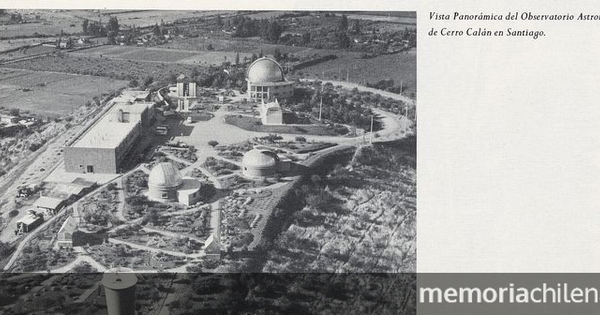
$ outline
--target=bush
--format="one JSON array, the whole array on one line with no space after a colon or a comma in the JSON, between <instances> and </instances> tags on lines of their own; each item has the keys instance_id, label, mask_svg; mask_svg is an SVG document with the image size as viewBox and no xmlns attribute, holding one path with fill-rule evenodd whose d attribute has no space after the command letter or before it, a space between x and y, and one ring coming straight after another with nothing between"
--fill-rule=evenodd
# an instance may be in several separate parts
<instances>
[{"instance_id":1,"label":"bush","mask_svg":"<svg viewBox=\"0 0 600 315\"><path fill-rule=\"evenodd\" d=\"M10 211L9 214L10 217L14 217L18 215L19 213L19 211L15 209L15 210Z\"/></svg>"},{"instance_id":2,"label":"bush","mask_svg":"<svg viewBox=\"0 0 600 315\"><path fill-rule=\"evenodd\" d=\"M297 142L301 143L305 143L307 141L305 137L300 136L296 136L295 139Z\"/></svg>"}]
</instances>

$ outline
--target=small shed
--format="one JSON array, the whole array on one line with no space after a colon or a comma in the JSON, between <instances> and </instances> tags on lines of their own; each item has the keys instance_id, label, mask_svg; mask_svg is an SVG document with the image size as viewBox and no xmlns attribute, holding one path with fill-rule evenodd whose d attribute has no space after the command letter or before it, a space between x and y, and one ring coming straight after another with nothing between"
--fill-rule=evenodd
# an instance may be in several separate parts
<instances>
[{"instance_id":1,"label":"small shed","mask_svg":"<svg viewBox=\"0 0 600 315\"><path fill-rule=\"evenodd\" d=\"M77 221L70 215L63 223L58 233L56 244L58 248L72 248L73 244L73 234L77 231L78 227Z\"/></svg>"},{"instance_id":2,"label":"small shed","mask_svg":"<svg viewBox=\"0 0 600 315\"><path fill-rule=\"evenodd\" d=\"M214 234L211 234L207 239L204 244L204 250L207 256L219 256L220 258L221 249L221 245L219 241L214 237Z\"/></svg>"},{"instance_id":3,"label":"small shed","mask_svg":"<svg viewBox=\"0 0 600 315\"><path fill-rule=\"evenodd\" d=\"M34 212L35 211L29 211L31 212L17 221L17 225L16 234L28 233L29 232L39 226L44 222L43 216Z\"/></svg>"},{"instance_id":4,"label":"small shed","mask_svg":"<svg viewBox=\"0 0 600 315\"><path fill-rule=\"evenodd\" d=\"M64 205L64 199L57 198L45 196L42 196L38 199L37 199L33 205L36 208L44 211L50 215L53 215L57 213Z\"/></svg>"}]
</instances>

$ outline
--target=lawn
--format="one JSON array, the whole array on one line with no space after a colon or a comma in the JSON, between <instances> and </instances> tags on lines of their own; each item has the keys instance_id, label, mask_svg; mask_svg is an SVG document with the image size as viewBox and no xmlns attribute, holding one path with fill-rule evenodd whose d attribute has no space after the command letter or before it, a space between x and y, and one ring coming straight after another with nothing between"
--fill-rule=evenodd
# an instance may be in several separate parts
<instances>
[{"instance_id":1,"label":"lawn","mask_svg":"<svg viewBox=\"0 0 600 315\"><path fill-rule=\"evenodd\" d=\"M89 76L81 76L65 74L7 69L0 69L0 106L7 108L18 108L22 111L26 111L47 116L62 116L83 105L94 97L126 86L127 82L108 78Z\"/></svg>"},{"instance_id":2,"label":"lawn","mask_svg":"<svg viewBox=\"0 0 600 315\"><path fill-rule=\"evenodd\" d=\"M269 126L260 124L260 119L251 117L230 115L225 117L225 122L245 130L251 131L268 133L289 134L319 135L324 136L340 136L340 134L335 131L335 129L327 125L304 125L300 126L296 125L295 126L289 125L273 125Z\"/></svg>"}]
</instances>

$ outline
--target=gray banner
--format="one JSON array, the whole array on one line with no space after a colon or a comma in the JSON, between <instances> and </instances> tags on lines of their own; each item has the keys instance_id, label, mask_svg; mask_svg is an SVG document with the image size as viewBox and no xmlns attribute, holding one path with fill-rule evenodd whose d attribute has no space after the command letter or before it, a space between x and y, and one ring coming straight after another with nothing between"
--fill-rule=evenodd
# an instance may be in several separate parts
<instances>
[{"instance_id":1,"label":"gray banner","mask_svg":"<svg viewBox=\"0 0 600 315\"><path fill-rule=\"evenodd\" d=\"M517 315L524 314L536 314L555 315L572 314L583 315L600 313L600 274L541 274L417 274L417 314L467 315L474 314L484 314L488 315L505 314Z\"/></svg>"}]
</instances>

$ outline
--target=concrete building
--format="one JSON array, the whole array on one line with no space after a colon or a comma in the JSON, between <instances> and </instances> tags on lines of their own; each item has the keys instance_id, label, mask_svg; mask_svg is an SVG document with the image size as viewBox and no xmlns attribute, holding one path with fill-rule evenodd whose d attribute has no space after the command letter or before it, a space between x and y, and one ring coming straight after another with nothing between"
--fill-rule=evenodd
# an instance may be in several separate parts
<instances>
[{"instance_id":1,"label":"concrete building","mask_svg":"<svg viewBox=\"0 0 600 315\"><path fill-rule=\"evenodd\" d=\"M177 81L175 86L169 88L169 97L176 102L178 112L185 112L189 111L197 97L197 84L191 80L183 74L177 77Z\"/></svg>"},{"instance_id":2,"label":"concrete building","mask_svg":"<svg viewBox=\"0 0 600 315\"><path fill-rule=\"evenodd\" d=\"M152 103L139 103L127 104L120 103L115 105L93 126L73 144L65 149L64 158L66 172L76 173L94 173L115 174L120 172L124 159L141 135L144 128L150 125Z\"/></svg>"},{"instance_id":3,"label":"concrete building","mask_svg":"<svg viewBox=\"0 0 600 315\"><path fill-rule=\"evenodd\" d=\"M248 69L246 75L248 95L251 100L257 102L265 102L277 99L285 99L293 96L294 88L294 82L290 82L285 80L283 68L275 61L269 58L264 57L258 59L251 64Z\"/></svg>"},{"instance_id":4,"label":"concrete building","mask_svg":"<svg viewBox=\"0 0 600 315\"><path fill-rule=\"evenodd\" d=\"M121 267L116 267L106 271L103 277L102 282L106 299L106 303L108 315L135 315L135 290L138 279L132 269Z\"/></svg>"},{"instance_id":5,"label":"concrete building","mask_svg":"<svg viewBox=\"0 0 600 315\"><path fill-rule=\"evenodd\" d=\"M61 248L73 248L73 234L77 231L78 227L77 221L71 216L69 216L62 225L58 233L56 243L56 247Z\"/></svg>"},{"instance_id":6,"label":"concrete building","mask_svg":"<svg viewBox=\"0 0 600 315\"><path fill-rule=\"evenodd\" d=\"M66 200L59 198L44 196L42 196L36 200L33 205L37 209L44 212L49 216L54 215L64 206Z\"/></svg>"},{"instance_id":7,"label":"concrete building","mask_svg":"<svg viewBox=\"0 0 600 315\"><path fill-rule=\"evenodd\" d=\"M263 125L283 125L283 115L281 107L276 98L274 102L264 103L259 104L259 110L261 121Z\"/></svg>"},{"instance_id":8,"label":"concrete building","mask_svg":"<svg viewBox=\"0 0 600 315\"><path fill-rule=\"evenodd\" d=\"M197 202L200 197L200 191L201 185L199 181L193 178L183 177L180 172L172 163L167 162L163 162L156 165L152 170L149 176L148 183L149 190L148 197L153 200L178 202L187 205L191 205Z\"/></svg>"},{"instance_id":9,"label":"concrete building","mask_svg":"<svg viewBox=\"0 0 600 315\"><path fill-rule=\"evenodd\" d=\"M274 152L267 150L263 150L255 148L245 153L242 162L242 172L245 177L252 178L262 178L271 177L275 175L277 171L278 167L279 157Z\"/></svg>"}]
</instances>

